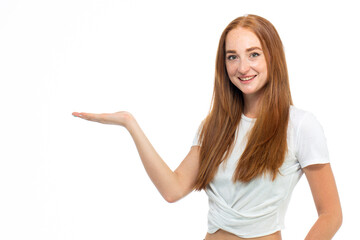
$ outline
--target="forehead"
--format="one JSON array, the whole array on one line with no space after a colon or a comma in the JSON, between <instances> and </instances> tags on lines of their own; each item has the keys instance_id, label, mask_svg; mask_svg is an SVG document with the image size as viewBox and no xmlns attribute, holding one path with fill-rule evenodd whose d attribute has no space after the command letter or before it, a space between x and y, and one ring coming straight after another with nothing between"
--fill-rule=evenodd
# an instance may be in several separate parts
<instances>
[{"instance_id":1,"label":"forehead","mask_svg":"<svg viewBox=\"0 0 360 240\"><path fill-rule=\"evenodd\" d=\"M239 28L232 29L227 35L225 41L225 50L231 50L244 51L249 48L253 47L257 47L261 48L261 44L259 39L258 38L253 32L249 30L244 28L238 27Z\"/></svg>"}]
</instances>

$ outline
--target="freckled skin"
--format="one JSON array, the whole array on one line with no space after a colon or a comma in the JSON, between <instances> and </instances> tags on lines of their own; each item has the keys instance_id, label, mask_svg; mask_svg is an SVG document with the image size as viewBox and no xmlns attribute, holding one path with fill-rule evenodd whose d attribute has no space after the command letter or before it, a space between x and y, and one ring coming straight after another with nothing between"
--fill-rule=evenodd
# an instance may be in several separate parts
<instances>
[{"instance_id":1,"label":"freckled skin","mask_svg":"<svg viewBox=\"0 0 360 240\"><path fill-rule=\"evenodd\" d=\"M226 67L228 75L232 83L244 94L245 102L251 105L253 103L258 101L262 94L262 89L267 81L267 67L265 58L260 41L254 33L244 28L239 27L234 29L229 32L225 41L226 61ZM254 79L248 82L239 80L239 77L249 76L253 76L256 75Z\"/></svg>"}]
</instances>

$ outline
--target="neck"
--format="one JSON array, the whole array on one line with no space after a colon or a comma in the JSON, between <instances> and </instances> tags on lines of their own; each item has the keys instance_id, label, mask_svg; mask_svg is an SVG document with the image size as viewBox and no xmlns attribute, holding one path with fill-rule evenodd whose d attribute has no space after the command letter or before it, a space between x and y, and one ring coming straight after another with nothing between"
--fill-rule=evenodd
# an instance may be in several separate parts
<instances>
[{"instance_id":1,"label":"neck","mask_svg":"<svg viewBox=\"0 0 360 240\"><path fill-rule=\"evenodd\" d=\"M256 118L258 115L259 110L260 106L261 96L260 94L255 95L255 94L253 95L244 95L244 109L243 114L248 117L252 118Z\"/></svg>"}]
</instances>

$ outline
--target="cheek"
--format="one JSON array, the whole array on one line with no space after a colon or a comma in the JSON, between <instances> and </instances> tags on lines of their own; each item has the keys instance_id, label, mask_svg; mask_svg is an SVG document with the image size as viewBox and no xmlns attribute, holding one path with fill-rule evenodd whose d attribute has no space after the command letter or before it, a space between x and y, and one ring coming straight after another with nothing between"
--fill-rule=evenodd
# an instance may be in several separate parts
<instances>
[{"instance_id":1,"label":"cheek","mask_svg":"<svg viewBox=\"0 0 360 240\"><path fill-rule=\"evenodd\" d=\"M255 71L264 76L267 78L267 68L266 63L260 62L253 62L251 65L251 69L252 67Z\"/></svg>"},{"instance_id":2,"label":"cheek","mask_svg":"<svg viewBox=\"0 0 360 240\"><path fill-rule=\"evenodd\" d=\"M265 76L267 76L267 65L265 61L264 60L261 64L261 68L264 73Z\"/></svg>"},{"instance_id":3,"label":"cheek","mask_svg":"<svg viewBox=\"0 0 360 240\"><path fill-rule=\"evenodd\" d=\"M264 75L266 78L266 82L268 80L267 69L265 66Z\"/></svg>"},{"instance_id":4,"label":"cheek","mask_svg":"<svg viewBox=\"0 0 360 240\"><path fill-rule=\"evenodd\" d=\"M254 62L250 62L250 64L249 64L251 68L257 71L257 72L261 72L263 69L260 62L256 61L252 61Z\"/></svg>"},{"instance_id":5,"label":"cheek","mask_svg":"<svg viewBox=\"0 0 360 240\"><path fill-rule=\"evenodd\" d=\"M226 64L226 70L229 77L230 77L236 74L236 66L233 65L235 64Z\"/></svg>"},{"instance_id":6,"label":"cheek","mask_svg":"<svg viewBox=\"0 0 360 240\"><path fill-rule=\"evenodd\" d=\"M266 64L262 64L261 66L261 70L263 74L266 79L268 78L267 75L268 77L267 69L267 65Z\"/></svg>"},{"instance_id":7,"label":"cheek","mask_svg":"<svg viewBox=\"0 0 360 240\"><path fill-rule=\"evenodd\" d=\"M257 71L257 72L262 73L266 73L267 71L267 67L265 66L267 66L265 58L260 58L258 59L250 62L250 67Z\"/></svg>"}]
</instances>

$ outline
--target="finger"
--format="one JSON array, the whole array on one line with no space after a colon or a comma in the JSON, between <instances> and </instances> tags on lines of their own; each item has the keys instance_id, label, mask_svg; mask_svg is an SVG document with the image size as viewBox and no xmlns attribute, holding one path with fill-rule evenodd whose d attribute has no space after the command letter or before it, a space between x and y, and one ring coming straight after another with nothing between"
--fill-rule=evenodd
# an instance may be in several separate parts
<instances>
[{"instance_id":1,"label":"finger","mask_svg":"<svg viewBox=\"0 0 360 240\"><path fill-rule=\"evenodd\" d=\"M80 113L81 117L84 119L91 121L99 122L100 120L100 114L86 113Z\"/></svg>"},{"instance_id":2,"label":"finger","mask_svg":"<svg viewBox=\"0 0 360 240\"><path fill-rule=\"evenodd\" d=\"M83 112L77 113L79 112L74 112L73 115L77 117L79 117L86 120L93 121L98 121L98 117L97 116L98 114L87 113Z\"/></svg>"},{"instance_id":3,"label":"finger","mask_svg":"<svg viewBox=\"0 0 360 240\"><path fill-rule=\"evenodd\" d=\"M81 117L81 114L78 112L74 112L71 114L75 117Z\"/></svg>"},{"instance_id":4,"label":"finger","mask_svg":"<svg viewBox=\"0 0 360 240\"><path fill-rule=\"evenodd\" d=\"M73 112L72 115L78 117L83 118L86 117L84 116L89 117L89 113L79 112Z\"/></svg>"}]
</instances>

